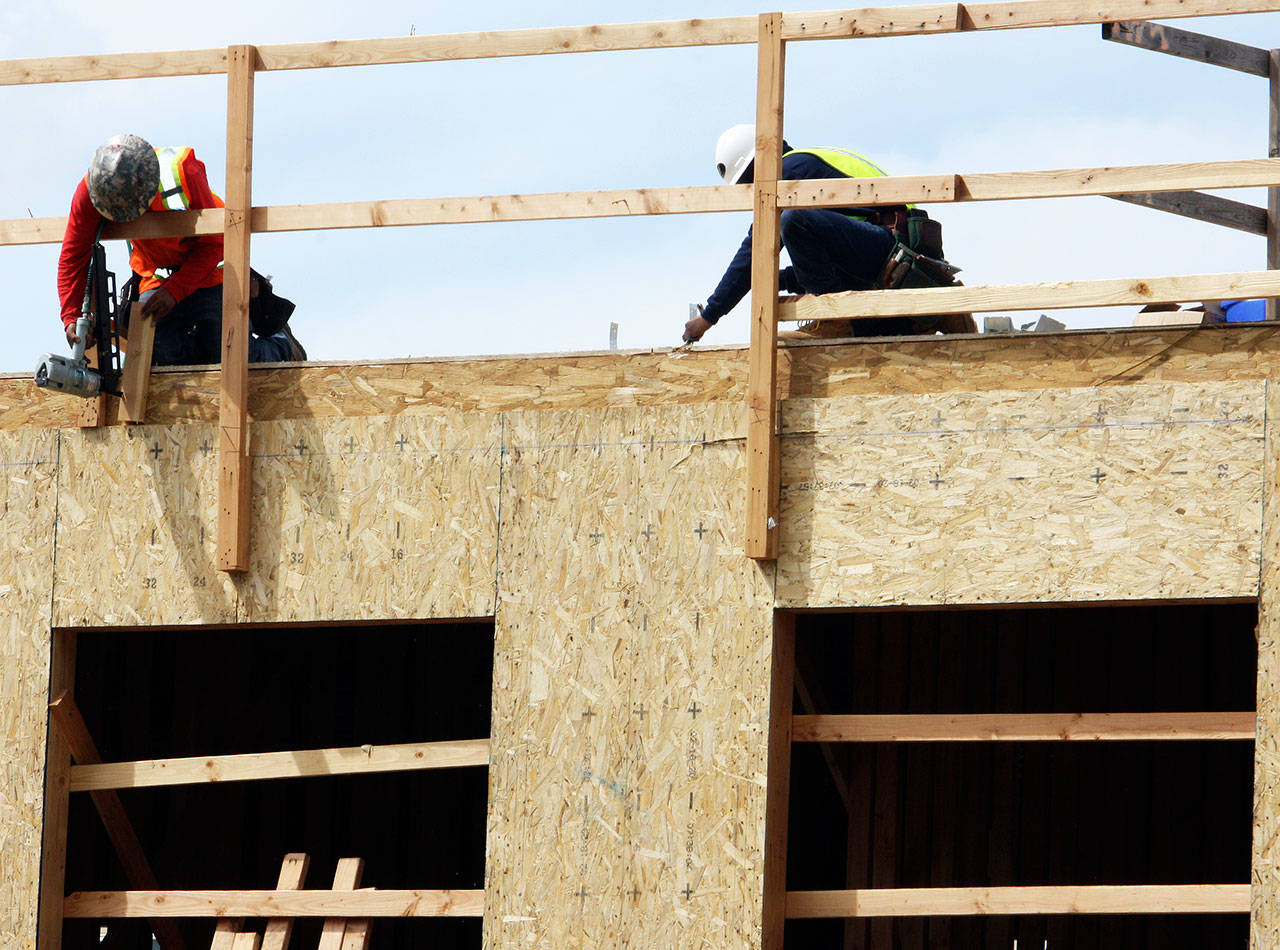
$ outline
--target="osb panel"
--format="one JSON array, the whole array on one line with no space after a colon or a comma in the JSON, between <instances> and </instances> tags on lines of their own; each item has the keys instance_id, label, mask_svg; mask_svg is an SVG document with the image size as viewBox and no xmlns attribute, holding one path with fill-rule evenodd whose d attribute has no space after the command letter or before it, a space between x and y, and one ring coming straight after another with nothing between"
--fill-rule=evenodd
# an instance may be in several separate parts
<instances>
[{"instance_id":1,"label":"osb panel","mask_svg":"<svg viewBox=\"0 0 1280 950\"><path fill-rule=\"evenodd\" d=\"M229 576L216 568L216 542L218 457L215 425L145 426L63 431L57 562L58 588L54 615L58 626L113 626L228 623L236 620L236 589Z\"/></svg>"},{"instance_id":2,"label":"osb panel","mask_svg":"<svg viewBox=\"0 0 1280 950\"><path fill-rule=\"evenodd\" d=\"M508 414L502 497L499 606L497 611L485 946L498 947L757 947L760 942L768 701L772 621L770 584L758 567L741 555L744 414L739 404L655 410L589 410Z\"/></svg>"},{"instance_id":3,"label":"osb panel","mask_svg":"<svg viewBox=\"0 0 1280 950\"><path fill-rule=\"evenodd\" d=\"M251 434L254 504L249 572L240 584L242 622L468 617L493 615L501 419L493 414L454 414L353 420L334 419L253 424Z\"/></svg>"},{"instance_id":4,"label":"osb panel","mask_svg":"<svg viewBox=\"0 0 1280 950\"><path fill-rule=\"evenodd\" d=\"M1253 596L1257 591L1262 497L1263 383L1246 382L789 401L784 407L779 605L801 607Z\"/></svg>"},{"instance_id":5,"label":"osb panel","mask_svg":"<svg viewBox=\"0 0 1280 950\"><path fill-rule=\"evenodd\" d=\"M1280 945L1280 641L1280 466L1280 428L1280 387L1269 382L1266 395L1267 423L1265 461L1265 492L1266 520L1261 559L1258 641L1257 716L1255 758L1254 817L1251 880L1251 926L1250 945L1253 950L1269 950Z\"/></svg>"},{"instance_id":6,"label":"osb panel","mask_svg":"<svg viewBox=\"0 0 1280 950\"><path fill-rule=\"evenodd\" d=\"M0 933L5 947L35 948L40 865L45 741L47 716L54 517L57 500L57 432L0 433L0 857Z\"/></svg>"},{"instance_id":7,"label":"osb panel","mask_svg":"<svg viewBox=\"0 0 1280 950\"><path fill-rule=\"evenodd\" d=\"M1199 328L1121 329L1082 333L917 338L853 344L801 343L784 346L779 359L779 392L797 397L1084 387L1141 383L1261 379L1280 372L1280 334L1275 327L1229 325ZM736 346L671 353L666 350L308 365L254 369L250 373L250 414L256 420L615 406L685 405L746 399L747 350ZM183 422L217 423L218 373L162 370L153 373L147 421L156 424ZM26 375L0 377L0 429L73 426L78 399L34 388Z\"/></svg>"}]
</instances>

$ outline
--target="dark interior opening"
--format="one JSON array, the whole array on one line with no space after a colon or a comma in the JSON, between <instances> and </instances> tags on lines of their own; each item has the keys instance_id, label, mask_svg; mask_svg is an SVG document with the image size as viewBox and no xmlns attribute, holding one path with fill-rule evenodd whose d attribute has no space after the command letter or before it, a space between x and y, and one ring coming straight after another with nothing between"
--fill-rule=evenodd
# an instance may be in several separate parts
<instances>
[{"instance_id":1,"label":"dark interior opening","mask_svg":"<svg viewBox=\"0 0 1280 950\"><path fill-rule=\"evenodd\" d=\"M175 630L87 633L78 636L75 698L105 761L346 747L489 737L493 654L493 622ZM338 858L364 858L363 886L396 889L483 889L488 781L486 768L468 768L199 784L119 792L162 889L273 889L286 852L305 852L311 857L306 888L330 888ZM71 794L66 890L126 890L122 869L87 792ZM480 919L375 919L371 945L379 947L480 947ZM147 922L108 921L107 943L99 943L99 923L66 920L63 946L151 948ZM183 921L187 946L209 946L214 922ZM323 921L298 919L293 946L315 946Z\"/></svg>"},{"instance_id":2,"label":"dark interior opening","mask_svg":"<svg viewBox=\"0 0 1280 950\"><path fill-rule=\"evenodd\" d=\"M860 743L830 746L851 787L847 810L818 744L797 742L792 749L787 885L789 890L953 886L1248 883L1250 876L1254 744L1248 741ZM1254 710L1256 699L1256 604L1204 603L1181 605L829 613L797 616L797 668L824 696L822 713L924 713L1183 712ZM980 947L1073 948L1245 946L1249 919L1242 915L970 917L787 921L787 946L850 948Z\"/></svg>"}]
</instances>

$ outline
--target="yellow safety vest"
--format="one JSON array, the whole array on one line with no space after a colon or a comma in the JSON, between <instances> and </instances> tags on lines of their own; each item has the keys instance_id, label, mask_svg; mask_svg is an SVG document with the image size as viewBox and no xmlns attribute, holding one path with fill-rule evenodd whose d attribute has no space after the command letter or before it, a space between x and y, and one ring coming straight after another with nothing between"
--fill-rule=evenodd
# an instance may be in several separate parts
<instances>
[{"instance_id":1,"label":"yellow safety vest","mask_svg":"<svg viewBox=\"0 0 1280 950\"><path fill-rule=\"evenodd\" d=\"M850 150L833 147L822 147L809 149L793 149L785 155L804 153L814 155L833 167L842 174L850 178L873 177L886 177L887 173L882 168L863 156ZM915 204L908 204L907 208L915 208ZM850 215L863 220L862 216Z\"/></svg>"}]
</instances>

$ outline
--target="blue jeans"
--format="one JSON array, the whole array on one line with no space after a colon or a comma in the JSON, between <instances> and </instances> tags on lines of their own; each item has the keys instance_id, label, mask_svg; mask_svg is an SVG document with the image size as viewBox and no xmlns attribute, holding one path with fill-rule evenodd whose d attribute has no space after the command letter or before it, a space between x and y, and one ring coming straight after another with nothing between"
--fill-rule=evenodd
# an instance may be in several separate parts
<instances>
[{"instance_id":1,"label":"blue jeans","mask_svg":"<svg viewBox=\"0 0 1280 950\"><path fill-rule=\"evenodd\" d=\"M786 209L781 214L781 239L790 256L794 279L804 293L820 294L871 289L895 243L895 238L887 228L851 218L839 212L825 209ZM862 319L852 322L857 336L907 335L916 332L913 321L905 317Z\"/></svg>"},{"instance_id":2,"label":"blue jeans","mask_svg":"<svg viewBox=\"0 0 1280 950\"><path fill-rule=\"evenodd\" d=\"M222 339L222 286L218 285L197 290L176 304L167 316L157 323L152 363L157 366L215 364L220 363ZM279 334L266 338L249 335L249 359L251 363L285 361L290 359L292 349L287 339ZM134 304L134 313L139 313L142 305L155 291L147 291Z\"/></svg>"}]
</instances>

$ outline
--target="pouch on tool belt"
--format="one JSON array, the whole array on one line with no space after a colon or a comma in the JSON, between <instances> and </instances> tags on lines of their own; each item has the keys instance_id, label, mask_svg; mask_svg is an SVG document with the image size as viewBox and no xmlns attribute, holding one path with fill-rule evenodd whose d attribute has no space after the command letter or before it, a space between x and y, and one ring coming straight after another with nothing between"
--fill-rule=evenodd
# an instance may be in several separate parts
<instances>
[{"instance_id":1,"label":"pouch on tool belt","mask_svg":"<svg viewBox=\"0 0 1280 950\"><path fill-rule=\"evenodd\" d=\"M897 207L879 211L868 220L890 229L898 241L913 251L928 257L940 259L944 257L940 223L928 217L925 211L913 208Z\"/></svg>"},{"instance_id":2,"label":"pouch on tool belt","mask_svg":"<svg viewBox=\"0 0 1280 950\"><path fill-rule=\"evenodd\" d=\"M876 285L876 289L922 288L956 285L955 274L961 272L959 268L943 260L920 254L899 241L889 254Z\"/></svg>"}]
</instances>

